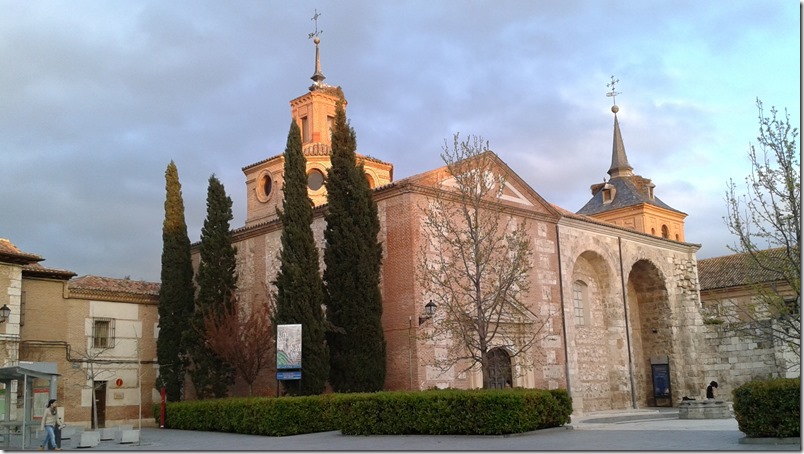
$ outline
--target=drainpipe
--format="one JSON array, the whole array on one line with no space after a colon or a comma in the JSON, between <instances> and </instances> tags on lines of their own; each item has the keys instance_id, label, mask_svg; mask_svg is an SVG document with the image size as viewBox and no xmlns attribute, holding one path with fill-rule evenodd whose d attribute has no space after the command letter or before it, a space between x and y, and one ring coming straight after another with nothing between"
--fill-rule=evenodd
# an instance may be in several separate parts
<instances>
[{"instance_id":1,"label":"drainpipe","mask_svg":"<svg viewBox=\"0 0 804 454\"><path fill-rule=\"evenodd\" d=\"M559 227L556 223L556 241L558 264L558 277L560 298L562 315L563 336L564 340L565 366L566 387L569 395L572 396L570 378L569 361L567 335L567 328L564 303L563 280L563 276L561 266L561 253L560 244Z\"/></svg>"},{"instance_id":2,"label":"drainpipe","mask_svg":"<svg viewBox=\"0 0 804 454\"><path fill-rule=\"evenodd\" d=\"M618 236L619 261L620 263L621 280L622 296L624 308L624 316L628 356L629 370L629 375L631 392L632 408L637 409L636 398L636 394L634 376L634 371L633 360L631 350L631 343L629 323L629 315L627 301L627 295L623 264L622 245L622 238Z\"/></svg>"}]
</instances>

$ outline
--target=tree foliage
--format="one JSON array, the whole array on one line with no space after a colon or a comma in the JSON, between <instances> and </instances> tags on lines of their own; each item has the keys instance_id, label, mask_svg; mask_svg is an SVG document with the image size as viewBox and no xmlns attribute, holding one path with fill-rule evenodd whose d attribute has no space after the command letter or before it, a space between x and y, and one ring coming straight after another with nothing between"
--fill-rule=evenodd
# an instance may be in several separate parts
<instances>
[{"instance_id":1,"label":"tree foliage","mask_svg":"<svg viewBox=\"0 0 804 454\"><path fill-rule=\"evenodd\" d=\"M209 317L220 319L233 310L237 278L236 273L236 249L233 245L229 222L233 219L231 198L226 195L223 185L213 174L209 180L207 203L207 215L201 233L200 248L200 261L196 277L197 291L194 314L192 320L193 328L190 332L192 337L190 350L191 358L190 375L199 398L222 397L226 395L228 387L233 381L233 371L231 366L222 358L209 348L204 334L205 320Z\"/></svg>"},{"instance_id":2,"label":"tree foliage","mask_svg":"<svg viewBox=\"0 0 804 454\"><path fill-rule=\"evenodd\" d=\"M253 385L262 371L268 367L275 354L275 341L273 329L270 319L272 310L270 304L266 302L258 302L250 307L243 307L234 302L225 309L220 317L210 311L204 318L204 335L208 347L219 357L223 359L235 369L248 386L249 396L253 396Z\"/></svg>"},{"instance_id":3,"label":"tree foliage","mask_svg":"<svg viewBox=\"0 0 804 454\"><path fill-rule=\"evenodd\" d=\"M489 351L500 346L511 356L520 356L534 345L547 321L530 311L523 301L528 292L532 255L532 248L526 222L510 216L501 200L506 180L486 142L480 137L472 136L462 141L456 133L451 147L445 142L441 156L447 167L449 177L439 187L426 206L420 207L423 213L423 241L417 266L417 278L425 292L438 307L438 313L424 336L447 345L448 354L434 361L443 371L457 365L464 365L466 370L479 366L482 371L484 388L489 388L491 375Z\"/></svg>"},{"instance_id":4,"label":"tree foliage","mask_svg":"<svg viewBox=\"0 0 804 454\"><path fill-rule=\"evenodd\" d=\"M769 116L765 114L761 100L757 99L759 130L755 145L750 143L748 154L752 171L745 179L744 193L733 180L729 181L726 196L728 214L725 220L730 232L738 238L730 249L745 256L756 271L753 285L755 296L750 307L736 307L739 313L731 323L732 328L763 339L771 338L791 349L800 364L800 343L801 335L800 312L801 270L801 197L800 154L797 141L799 130L790 124L789 113L777 117L778 111L772 106ZM772 276L773 282L760 282L760 277Z\"/></svg>"},{"instance_id":5,"label":"tree foliage","mask_svg":"<svg viewBox=\"0 0 804 454\"><path fill-rule=\"evenodd\" d=\"M307 192L306 161L302 151L300 130L296 122L292 120L284 154L283 209L276 210L283 227L281 238L280 269L274 283L276 287L276 311L274 315L274 324L302 324L302 378L299 386L294 385L286 388L289 394L319 394L323 392L329 375L329 350L325 340L324 301L324 290L319 265L319 252L316 246L311 226L313 219L313 207Z\"/></svg>"},{"instance_id":6,"label":"tree foliage","mask_svg":"<svg viewBox=\"0 0 804 454\"><path fill-rule=\"evenodd\" d=\"M328 209L326 218L324 263L325 298L328 320L339 330L329 331L327 337L330 350L330 383L336 392L367 392L381 390L384 385L386 370L386 346L381 322L382 300L379 286L382 255L382 246L378 239L380 228L377 207L365 176L363 166L356 161L356 134L346 120L343 104L338 102L332 134L331 166L325 182L328 195Z\"/></svg>"},{"instance_id":7,"label":"tree foliage","mask_svg":"<svg viewBox=\"0 0 804 454\"><path fill-rule=\"evenodd\" d=\"M172 160L167 167L165 174L166 184L165 217L163 224L163 248L161 262L161 284L159 292L159 335L157 341L157 358L159 365L159 376L157 382L157 388L165 387L167 401L178 401L182 399L184 378L184 356L185 350L182 339L187 328L187 321L193 311L194 297L193 274L191 259L190 244L185 221L185 212L177 168Z\"/></svg>"}]
</instances>

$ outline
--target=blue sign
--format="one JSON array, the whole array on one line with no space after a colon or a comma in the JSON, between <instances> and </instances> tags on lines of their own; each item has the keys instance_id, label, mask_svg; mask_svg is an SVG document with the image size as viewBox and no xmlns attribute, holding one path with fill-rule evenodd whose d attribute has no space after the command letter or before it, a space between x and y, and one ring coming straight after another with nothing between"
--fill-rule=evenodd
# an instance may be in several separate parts
<instances>
[{"instance_id":1,"label":"blue sign","mask_svg":"<svg viewBox=\"0 0 804 454\"><path fill-rule=\"evenodd\" d=\"M277 380L301 380L301 370L297 371L277 371L276 378L277 376Z\"/></svg>"}]
</instances>

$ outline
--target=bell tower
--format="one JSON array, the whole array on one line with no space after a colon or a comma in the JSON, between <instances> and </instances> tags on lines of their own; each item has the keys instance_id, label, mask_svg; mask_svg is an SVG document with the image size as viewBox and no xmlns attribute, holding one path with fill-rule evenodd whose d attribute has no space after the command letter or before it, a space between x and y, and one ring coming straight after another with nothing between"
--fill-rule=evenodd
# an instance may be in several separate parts
<instances>
[{"instance_id":1,"label":"bell tower","mask_svg":"<svg viewBox=\"0 0 804 454\"><path fill-rule=\"evenodd\" d=\"M624 145L617 115L619 108L614 102L611 110L614 115L614 128L611 164L608 172L609 180L591 186L592 198L578 213L638 231L671 240L684 242L684 221L686 214L671 207L660 200L654 193L655 184L649 179L633 173L633 167L629 164ZM611 82L607 86L612 90L606 95L616 100L615 84L619 81L612 76Z\"/></svg>"},{"instance_id":2,"label":"bell tower","mask_svg":"<svg viewBox=\"0 0 804 454\"><path fill-rule=\"evenodd\" d=\"M302 151L305 157L308 183L308 194L315 207L327 203L326 187L324 183L328 170L331 166L331 131L334 122L336 107L341 102L345 110L347 103L341 87L327 85L321 67L319 46L321 42L319 35L324 31L317 29L317 20L320 15L317 11L312 19L316 24L315 32L309 34L308 39L312 38L315 45L315 66L312 85L308 86L308 92L290 101L291 117L298 125L302 135ZM280 154L247 166L242 169L246 177L247 201L246 227L271 221L276 218L276 208L281 207L283 200L282 190L284 166L284 156ZM357 154L358 164L363 164L365 174L371 188L382 186L393 181L393 165L361 154Z\"/></svg>"}]
</instances>

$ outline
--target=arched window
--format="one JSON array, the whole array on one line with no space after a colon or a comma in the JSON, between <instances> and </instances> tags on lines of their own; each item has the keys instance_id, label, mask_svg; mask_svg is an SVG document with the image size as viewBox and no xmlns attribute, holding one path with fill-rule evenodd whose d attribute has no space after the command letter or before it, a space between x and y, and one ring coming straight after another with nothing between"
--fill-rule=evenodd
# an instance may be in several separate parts
<instances>
[{"instance_id":1,"label":"arched window","mask_svg":"<svg viewBox=\"0 0 804 454\"><path fill-rule=\"evenodd\" d=\"M669 239L669 230L667 226L663 224L661 228L662 238Z\"/></svg>"},{"instance_id":2,"label":"arched window","mask_svg":"<svg viewBox=\"0 0 804 454\"><path fill-rule=\"evenodd\" d=\"M582 281L578 280L573 283L573 311L575 323L577 325L585 325L585 319L584 315L586 303L588 298L588 285Z\"/></svg>"},{"instance_id":3,"label":"arched window","mask_svg":"<svg viewBox=\"0 0 804 454\"><path fill-rule=\"evenodd\" d=\"M365 177L369 186L369 188L373 189L375 187L375 183L373 178L372 177L372 176L367 173L366 172Z\"/></svg>"}]
</instances>

